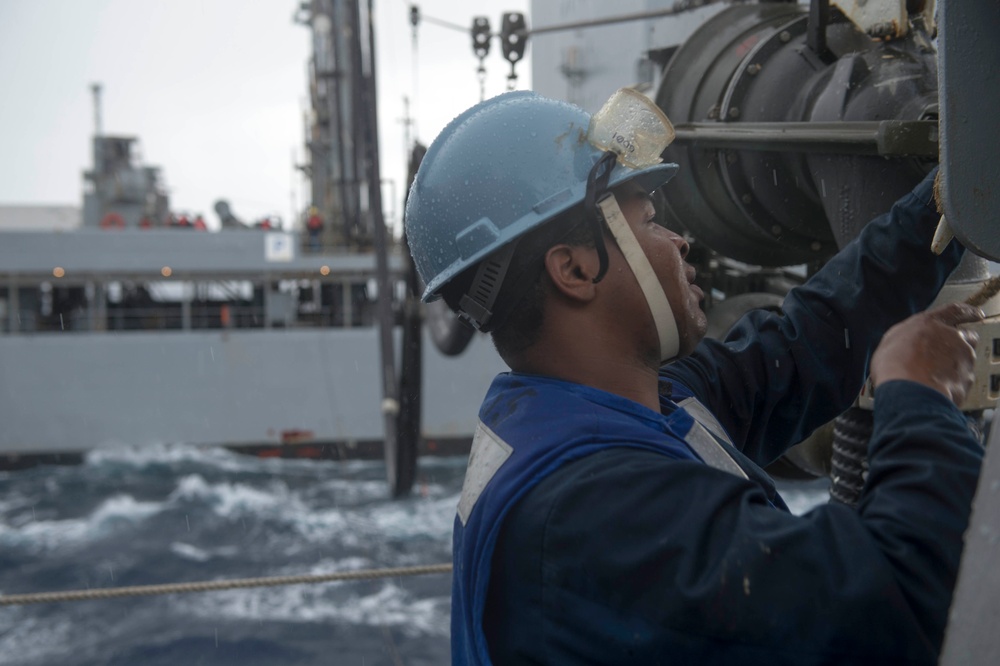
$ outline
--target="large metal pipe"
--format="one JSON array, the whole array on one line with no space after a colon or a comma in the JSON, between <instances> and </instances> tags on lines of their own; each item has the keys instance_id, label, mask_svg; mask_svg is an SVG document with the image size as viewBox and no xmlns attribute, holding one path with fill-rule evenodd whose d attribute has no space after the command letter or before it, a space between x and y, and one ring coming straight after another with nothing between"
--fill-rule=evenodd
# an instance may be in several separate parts
<instances>
[{"instance_id":1,"label":"large metal pipe","mask_svg":"<svg viewBox=\"0 0 1000 666\"><path fill-rule=\"evenodd\" d=\"M664 156L683 165L677 177L664 188L668 224L685 229L713 250L740 261L769 267L823 261L857 234L864 225L919 182L937 156L937 77L935 52L928 37L918 30L894 42L875 41L834 10L827 26L820 11L811 13L799 4L767 4L731 6L706 22L676 51L666 67L655 99L677 126L679 138Z\"/></svg>"}]
</instances>

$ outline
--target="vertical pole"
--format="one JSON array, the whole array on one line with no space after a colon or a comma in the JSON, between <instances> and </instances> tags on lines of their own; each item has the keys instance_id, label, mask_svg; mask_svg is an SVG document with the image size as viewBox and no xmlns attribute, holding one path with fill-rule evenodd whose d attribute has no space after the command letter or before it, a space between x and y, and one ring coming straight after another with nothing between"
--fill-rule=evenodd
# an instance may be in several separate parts
<instances>
[{"instance_id":1,"label":"vertical pole","mask_svg":"<svg viewBox=\"0 0 1000 666\"><path fill-rule=\"evenodd\" d=\"M194 297L195 286L188 282L184 287L181 303L181 329L189 332L192 328L192 301Z\"/></svg>"},{"instance_id":2,"label":"vertical pole","mask_svg":"<svg viewBox=\"0 0 1000 666\"><path fill-rule=\"evenodd\" d=\"M95 325L93 330L102 332L107 330L107 307L108 299L107 294L108 282L105 280L99 280L95 282L94 296L95 302L91 305L95 311L96 317Z\"/></svg>"},{"instance_id":3,"label":"vertical pole","mask_svg":"<svg viewBox=\"0 0 1000 666\"><path fill-rule=\"evenodd\" d=\"M383 400L382 409L385 434L384 448L388 482L391 494L395 497L405 496L411 490L415 474L415 452L401 445L398 435L398 417L400 410L399 388L395 368L395 351L393 341L394 320L393 301L394 286L388 271L389 240L386 230L382 206L377 124L375 48L373 0L367 0L367 70L361 80L367 157L369 197L373 236L376 252L376 267L378 287L378 301L377 305L382 363ZM363 49L358 49L359 58L363 55ZM359 15L361 8L356 5Z\"/></svg>"},{"instance_id":4,"label":"vertical pole","mask_svg":"<svg viewBox=\"0 0 1000 666\"><path fill-rule=\"evenodd\" d=\"M101 86L98 82L90 85L93 96L95 133L92 143L92 150L93 170L92 174L94 194L97 200L97 216L93 223L97 223L104 211L104 192L102 187L105 176L105 170L103 144L101 139L102 131L101 102Z\"/></svg>"},{"instance_id":5,"label":"vertical pole","mask_svg":"<svg viewBox=\"0 0 1000 666\"><path fill-rule=\"evenodd\" d=\"M102 125L101 102L101 84L97 83L93 83L90 87L92 92L94 108L94 117L95 127L94 136L98 137L102 136Z\"/></svg>"},{"instance_id":6,"label":"vertical pole","mask_svg":"<svg viewBox=\"0 0 1000 666\"><path fill-rule=\"evenodd\" d=\"M352 284L349 279L342 282L341 288L342 294L343 327L348 328L353 327L353 309Z\"/></svg>"},{"instance_id":7,"label":"vertical pole","mask_svg":"<svg viewBox=\"0 0 1000 666\"><path fill-rule=\"evenodd\" d=\"M351 119L355 114L348 112L347 105L358 93L354 84L354 61L359 57L360 48L355 51L351 48L358 40L349 40L350 44L345 46L342 32L337 26L347 23L348 12L345 6L346 0L337 0L337 7L332 11L336 12L333 16L334 29L330 31L330 51L333 55L333 69L330 75L333 88L332 109L333 126L328 132L336 137L329 145L336 151L337 181L336 186L338 206L329 208L327 215L327 225L334 225L336 243L346 244L351 235L350 228L359 215L358 207L354 205L357 184L354 134L357 128ZM347 152L350 148L353 167L348 168ZM349 57L343 57L349 53L354 53ZM328 173L332 171L331 163ZM337 222L333 222L335 214Z\"/></svg>"},{"instance_id":8,"label":"vertical pole","mask_svg":"<svg viewBox=\"0 0 1000 666\"><path fill-rule=\"evenodd\" d=\"M9 296L8 301L9 312L8 310L9 323L8 330L12 335L20 331L20 317L19 286L17 277L12 275L9 279L8 284L8 292Z\"/></svg>"},{"instance_id":9,"label":"vertical pole","mask_svg":"<svg viewBox=\"0 0 1000 666\"><path fill-rule=\"evenodd\" d=\"M272 328L271 314L272 300L272 281L266 276L263 286L262 302L264 323L263 321L263 328L268 329Z\"/></svg>"},{"instance_id":10,"label":"vertical pole","mask_svg":"<svg viewBox=\"0 0 1000 666\"><path fill-rule=\"evenodd\" d=\"M87 322L86 329L89 333L96 330L97 322L96 304L99 287L99 283L92 281L88 281L85 288L85 292L88 296L86 312L86 318Z\"/></svg>"},{"instance_id":11,"label":"vertical pole","mask_svg":"<svg viewBox=\"0 0 1000 666\"><path fill-rule=\"evenodd\" d=\"M374 91L369 94L365 67L374 61L365 60L365 36L362 32L360 0L351 0L351 68L345 79L347 100L345 106L349 106L349 128L343 137L346 150L350 150L347 161L348 172L346 176L350 187L351 207L344 210L352 215L345 220L345 236L361 244L373 242L362 214L361 182L371 176L370 152L371 142L368 137L373 122L378 123L370 114L375 112ZM369 200L368 216L373 227L378 219Z\"/></svg>"}]
</instances>

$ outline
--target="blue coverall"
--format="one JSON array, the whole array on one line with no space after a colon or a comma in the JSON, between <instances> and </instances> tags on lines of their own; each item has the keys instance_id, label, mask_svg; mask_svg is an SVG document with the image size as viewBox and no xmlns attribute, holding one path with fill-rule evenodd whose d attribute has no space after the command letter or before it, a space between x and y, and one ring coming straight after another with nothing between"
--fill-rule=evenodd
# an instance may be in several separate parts
<instances>
[{"instance_id":1,"label":"blue coverall","mask_svg":"<svg viewBox=\"0 0 1000 666\"><path fill-rule=\"evenodd\" d=\"M983 451L962 413L940 393L912 382L892 381L877 388L869 476L858 508L827 504L801 516L790 515L761 468L852 404L861 387L872 351L889 326L928 306L963 253L956 241L938 258L928 250L936 221L929 178L785 299L782 313L750 312L722 341L704 340L693 354L661 369L661 414L620 397L550 378L505 373L495 380L479 414L485 447L474 448L455 531L452 625L453 663L642 664L934 664L940 648ZM705 465L683 442L692 420L675 403L691 394L711 410L736 446L729 449L748 479Z\"/></svg>"}]
</instances>

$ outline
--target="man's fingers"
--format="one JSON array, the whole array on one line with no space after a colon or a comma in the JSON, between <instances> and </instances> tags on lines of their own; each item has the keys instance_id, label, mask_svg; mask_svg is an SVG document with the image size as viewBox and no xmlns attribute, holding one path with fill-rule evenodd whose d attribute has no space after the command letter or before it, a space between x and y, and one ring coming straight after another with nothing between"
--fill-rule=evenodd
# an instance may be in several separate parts
<instances>
[{"instance_id":1,"label":"man's fingers","mask_svg":"<svg viewBox=\"0 0 1000 666\"><path fill-rule=\"evenodd\" d=\"M963 303L952 303L911 317L891 328L885 335L872 357L871 376L875 386L897 379L913 381L937 390L960 405L974 380L974 366L979 335L975 332L962 326L983 320L984 315L979 308Z\"/></svg>"},{"instance_id":2,"label":"man's fingers","mask_svg":"<svg viewBox=\"0 0 1000 666\"><path fill-rule=\"evenodd\" d=\"M928 316L950 326L981 321L986 316L981 308L962 303L949 303L928 312Z\"/></svg>"},{"instance_id":3,"label":"man's fingers","mask_svg":"<svg viewBox=\"0 0 1000 666\"><path fill-rule=\"evenodd\" d=\"M977 331L964 329L960 329L960 333L963 338L969 345L975 349L978 344L980 337Z\"/></svg>"}]
</instances>

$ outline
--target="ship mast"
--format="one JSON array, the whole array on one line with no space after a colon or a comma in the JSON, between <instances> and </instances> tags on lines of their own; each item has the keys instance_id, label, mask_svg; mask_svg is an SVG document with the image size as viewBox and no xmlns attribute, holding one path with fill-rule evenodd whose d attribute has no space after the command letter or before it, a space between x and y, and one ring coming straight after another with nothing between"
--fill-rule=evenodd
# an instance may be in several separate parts
<instances>
[{"instance_id":1,"label":"ship mast","mask_svg":"<svg viewBox=\"0 0 1000 666\"><path fill-rule=\"evenodd\" d=\"M90 87L92 92L94 109L94 126L95 124L94 137L101 137L102 133L101 93L102 89L101 83L92 83Z\"/></svg>"},{"instance_id":2,"label":"ship mast","mask_svg":"<svg viewBox=\"0 0 1000 666\"><path fill-rule=\"evenodd\" d=\"M312 0L302 3L294 18L311 29L313 52L309 67L311 111L307 136L308 164L305 169L311 180L311 203L321 214L320 248L375 252L378 295L376 307L379 331L384 447L388 482L393 496L400 497L410 492L415 476L416 451L420 430L419 399L401 399L401 387L418 392L421 386L420 366L412 361L420 356L420 314L417 291L411 288L405 310L403 376L398 374L393 333L399 312L392 301L396 285L388 269L389 252L393 249L393 240L385 226L382 204L377 125L375 35L373 0Z\"/></svg>"}]
</instances>

